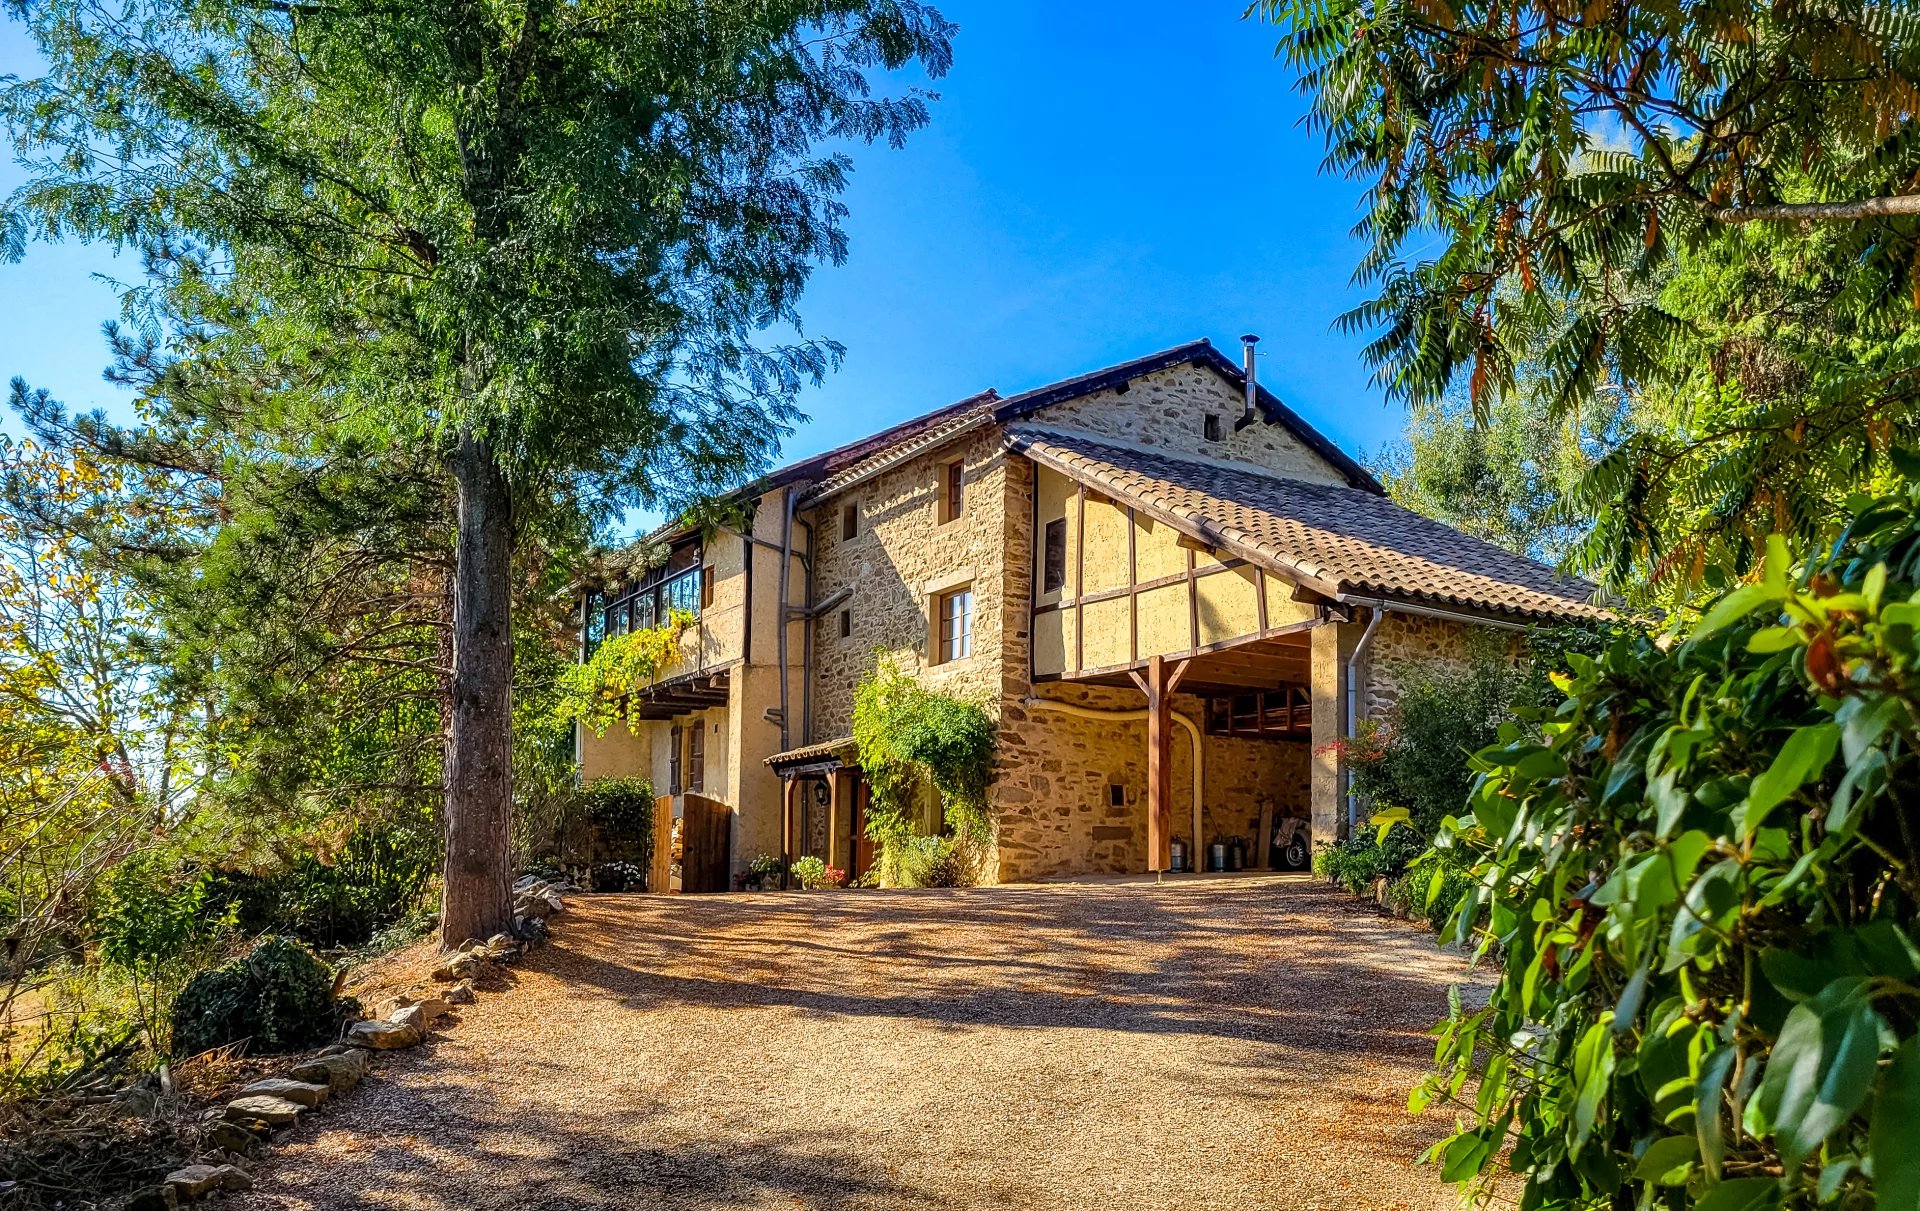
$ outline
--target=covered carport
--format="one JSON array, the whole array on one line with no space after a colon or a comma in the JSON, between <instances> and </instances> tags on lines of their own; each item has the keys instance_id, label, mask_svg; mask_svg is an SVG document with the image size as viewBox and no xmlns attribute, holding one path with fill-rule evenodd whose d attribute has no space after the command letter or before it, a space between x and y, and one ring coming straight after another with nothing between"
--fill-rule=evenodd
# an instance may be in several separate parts
<instances>
[{"instance_id":1,"label":"covered carport","mask_svg":"<svg viewBox=\"0 0 1920 1211\"><path fill-rule=\"evenodd\" d=\"M1040 425L1008 428L1009 445L1035 463L1031 705L1047 711L1046 687L1099 686L1132 689L1146 718L1146 870L1167 871L1176 827L1200 833L1201 793L1196 787L1191 824L1174 819L1171 768L1176 735L1175 694L1195 695L1207 704L1205 738L1284 733L1307 745L1311 831L1317 845L1346 834L1354 822L1341 749L1355 722L1392 703L1391 669L1376 668L1377 646L1390 646L1392 661L1447 654L1470 628L1521 629L1535 622L1608 618L1588 585L1413 513L1372 492Z\"/></svg>"}]
</instances>

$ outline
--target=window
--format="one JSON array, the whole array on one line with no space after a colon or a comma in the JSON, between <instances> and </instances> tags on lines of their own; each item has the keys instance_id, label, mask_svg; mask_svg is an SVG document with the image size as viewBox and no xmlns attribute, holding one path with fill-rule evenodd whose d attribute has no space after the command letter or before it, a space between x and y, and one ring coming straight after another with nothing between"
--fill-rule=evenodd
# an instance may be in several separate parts
<instances>
[{"instance_id":1,"label":"window","mask_svg":"<svg viewBox=\"0 0 1920 1211\"><path fill-rule=\"evenodd\" d=\"M705 725L698 722L688 730L688 789L693 792L701 792L704 788L704 747Z\"/></svg>"},{"instance_id":2,"label":"window","mask_svg":"<svg viewBox=\"0 0 1920 1211\"><path fill-rule=\"evenodd\" d=\"M943 524L959 519L964 513L964 464L958 461L944 465L942 469L939 521Z\"/></svg>"},{"instance_id":3,"label":"window","mask_svg":"<svg viewBox=\"0 0 1920 1211\"><path fill-rule=\"evenodd\" d=\"M1066 518L1061 518L1047 522L1044 529L1042 592L1049 593L1061 590L1064 586L1066 565Z\"/></svg>"},{"instance_id":4,"label":"window","mask_svg":"<svg viewBox=\"0 0 1920 1211\"><path fill-rule=\"evenodd\" d=\"M1208 700L1206 711L1207 733L1214 735L1264 739L1308 739L1311 733L1311 695L1304 686L1289 686L1270 691L1251 692Z\"/></svg>"},{"instance_id":5,"label":"window","mask_svg":"<svg viewBox=\"0 0 1920 1211\"><path fill-rule=\"evenodd\" d=\"M683 789L681 777L681 763L682 729L676 725L670 730L669 763L669 782L670 794L680 794Z\"/></svg>"},{"instance_id":6,"label":"window","mask_svg":"<svg viewBox=\"0 0 1920 1211\"><path fill-rule=\"evenodd\" d=\"M1124 807L1126 804L1124 783L1112 782L1109 786L1109 806L1116 807Z\"/></svg>"},{"instance_id":7,"label":"window","mask_svg":"<svg viewBox=\"0 0 1920 1211\"><path fill-rule=\"evenodd\" d=\"M1222 440L1222 429L1221 418L1219 414L1207 414L1204 419L1204 435L1206 440L1216 442Z\"/></svg>"},{"instance_id":8,"label":"window","mask_svg":"<svg viewBox=\"0 0 1920 1211\"><path fill-rule=\"evenodd\" d=\"M698 616L701 598L701 571L696 568L680 574L665 582L660 589L661 607L658 613L663 621L675 610Z\"/></svg>"},{"instance_id":9,"label":"window","mask_svg":"<svg viewBox=\"0 0 1920 1211\"><path fill-rule=\"evenodd\" d=\"M583 598L583 612L584 632L582 645L585 656L590 658L606 636L606 612L599 594L593 594Z\"/></svg>"},{"instance_id":10,"label":"window","mask_svg":"<svg viewBox=\"0 0 1920 1211\"><path fill-rule=\"evenodd\" d=\"M859 512L857 502L850 502L843 506L841 518L841 540L849 540L857 537L859 530Z\"/></svg>"},{"instance_id":11,"label":"window","mask_svg":"<svg viewBox=\"0 0 1920 1211\"><path fill-rule=\"evenodd\" d=\"M849 638L851 634L851 608L839 611L839 634L841 638Z\"/></svg>"},{"instance_id":12,"label":"window","mask_svg":"<svg viewBox=\"0 0 1920 1211\"><path fill-rule=\"evenodd\" d=\"M706 565L701 569L700 590L700 600L702 609L711 608L714 599L715 570L712 565Z\"/></svg>"},{"instance_id":13,"label":"window","mask_svg":"<svg viewBox=\"0 0 1920 1211\"><path fill-rule=\"evenodd\" d=\"M969 657L971 652L972 610L972 593L970 585L939 595L936 599L936 611L938 619L938 638L935 663L944 663Z\"/></svg>"}]
</instances>

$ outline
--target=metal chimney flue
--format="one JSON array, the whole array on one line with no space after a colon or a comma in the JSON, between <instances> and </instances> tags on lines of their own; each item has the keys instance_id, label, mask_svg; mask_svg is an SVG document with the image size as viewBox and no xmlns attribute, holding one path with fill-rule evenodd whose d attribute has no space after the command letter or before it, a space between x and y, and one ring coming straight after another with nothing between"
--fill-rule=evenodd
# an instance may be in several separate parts
<instances>
[{"instance_id":1,"label":"metal chimney flue","mask_svg":"<svg viewBox=\"0 0 1920 1211\"><path fill-rule=\"evenodd\" d=\"M1254 423L1257 409L1257 375L1255 347L1260 339L1257 335L1247 334L1240 337L1243 344L1244 389L1245 393L1243 415L1237 427L1243 427Z\"/></svg>"}]
</instances>

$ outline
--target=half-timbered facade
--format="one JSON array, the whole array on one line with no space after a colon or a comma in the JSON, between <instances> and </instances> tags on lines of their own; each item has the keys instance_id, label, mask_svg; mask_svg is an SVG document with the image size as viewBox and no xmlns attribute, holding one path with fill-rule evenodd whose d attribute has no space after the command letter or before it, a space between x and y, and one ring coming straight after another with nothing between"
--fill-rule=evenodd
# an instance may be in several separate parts
<instances>
[{"instance_id":1,"label":"half-timbered facade","mask_svg":"<svg viewBox=\"0 0 1920 1211\"><path fill-rule=\"evenodd\" d=\"M1337 744L1357 720L1392 710L1396 672L1410 660L1459 657L1467 631L1605 616L1586 585L1392 504L1371 476L1204 340L1007 398L989 391L780 471L742 492L751 521L706 535L665 532L667 561L585 604L588 644L684 608L698 618L682 639L682 661L641 687L642 727L580 738L582 774L643 773L684 813L691 802L726 835L714 866L688 883L717 890L758 854L815 854L857 873L872 859L862 840L865 796L850 735L854 687L883 651L933 688L982 703L999 723L999 760L991 797L997 838L988 876L1005 881L1084 873L1125 873L1203 864L1210 845L1241 838L1256 866L1279 860L1293 837L1329 840L1351 827Z\"/></svg>"}]
</instances>

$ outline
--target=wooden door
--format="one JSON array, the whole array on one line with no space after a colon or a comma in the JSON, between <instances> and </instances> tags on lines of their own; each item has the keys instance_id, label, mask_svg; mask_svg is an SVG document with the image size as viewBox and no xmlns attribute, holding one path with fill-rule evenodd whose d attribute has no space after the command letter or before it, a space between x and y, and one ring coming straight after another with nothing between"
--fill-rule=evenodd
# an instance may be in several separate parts
<instances>
[{"instance_id":1,"label":"wooden door","mask_svg":"<svg viewBox=\"0 0 1920 1211\"><path fill-rule=\"evenodd\" d=\"M858 878L872 869L875 857L874 843L867 833L868 816L871 800L870 787L866 779L856 772L853 778L855 809L852 814L853 846L853 864L848 873L850 879Z\"/></svg>"},{"instance_id":2,"label":"wooden door","mask_svg":"<svg viewBox=\"0 0 1920 1211\"><path fill-rule=\"evenodd\" d=\"M730 890L730 841L732 812L728 805L701 795L688 793L683 798L682 849L682 892L689 894L723 892Z\"/></svg>"}]
</instances>

